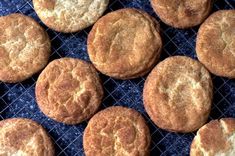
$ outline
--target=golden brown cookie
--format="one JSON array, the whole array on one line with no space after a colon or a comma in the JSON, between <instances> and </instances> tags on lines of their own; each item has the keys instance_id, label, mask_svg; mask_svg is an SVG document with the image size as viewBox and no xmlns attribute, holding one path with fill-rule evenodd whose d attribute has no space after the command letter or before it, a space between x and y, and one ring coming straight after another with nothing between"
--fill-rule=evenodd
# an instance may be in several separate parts
<instances>
[{"instance_id":1,"label":"golden brown cookie","mask_svg":"<svg viewBox=\"0 0 235 156\"><path fill-rule=\"evenodd\" d=\"M98 74L95 69L91 64L84 61L78 59L68 58L62 58L53 61L43 70L38 79L36 85L36 99L39 106L42 112L49 117L59 122L62 122L68 124L77 124L91 117L97 110L101 103L103 95L103 89Z\"/></svg>"},{"instance_id":2,"label":"golden brown cookie","mask_svg":"<svg viewBox=\"0 0 235 156\"><path fill-rule=\"evenodd\" d=\"M198 25L204 21L205 19L209 14L211 10L213 2L213 0L151 0L151 3L154 10L161 20L165 23L173 27L178 28L187 28L192 27Z\"/></svg>"},{"instance_id":3,"label":"golden brown cookie","mask_svg":"<svg viewBox=\"0 0 235 156\"><path fill-rule=\"evenodd\" d=\"M54 156L54 148L51 140L42 126L33 121L29 119L19 118L10 118L12 119L8 119L0 121L0 155L3 156Z\"/></svg>"},{"instance_id":4,"label":"golden brown cookie","mask_svg":"<svg viewBox=\"0 0 235 156\"><path fill-rule=\"evenodd\" d=\"M142 11L134 9L122 9L115 11L108 14L99 19L92 29L88 36L88 53L91 60L97 69L103 73L109 76L120 79L128 79L135 78L141 76L149 72L156 63L160 55L162 47L162 43L161 38L159 34L159 25L156 20L152 19L154 18Z\"/></svg>"},{"instance_id":5,"label":"golden brown cookie","mask_svg":"<svg viewBox=\"0 0 235 156\"><path fill-rule=\"evenodd\" d=\"M84 29L96 22L101 15L103 14L107 7L109 2L109 0L33 0L33 2L34 8L40 19L50 28L60 32L66 32L64 33L75 32Z\"/></svg>"},{"instance_id":6,"label":"golden brown cookie","mask_svg":"<svg viewBox=\"0 0 235 156\"><path fill-rule=\"evenodd\" d=\"M150 137L150 133L148 128L143 117L138 112L133 109L123 107L119 106L111 107L106 109L99 112L91 118L84 132L83 141L84 151L86 156L109 156L113 155L118 156L149 156Z\"/></svg>"},{"instance_id":7,"label":"golden brown cookie","mask_svg":"<svg viewBox=\"0 0 235 156\"><path fill-rule=\"evenodd\" d=\"M225 118L218 120L214 120L205 125L198 130L197 134L194 139L191 146L190 156L234 156L235 154L235 119L231 118Z\"/></svg>"},{"instance_id":8,"label":"golden brown cookie","mask_svg":"<svg viewBox=\"0 0 235 156\"><path fill-rule=\"evenodd\" d=\"M204 66L197 61L185 56L173 56L175 57L170 57L159 63L152 71L145 82L143 94L144 104L146 110L148 114L155 124L159 127L170 131L179 132L191 132L196 130L202 126L207 120L211 109L212 95L212 81L209 73Z\"/></svg>"},{"instance_id":9,"label":"golden brown cookie","mask_svg":"<svg viewBox=\"0 0 235 156\"><path fill-rule=\"evenodd\" d=\"M235 78L235 10L221 10L212 14L201 26L198 33L197 37L196 46L196 50L198 58L207 68L211 72L216 75L231 78Z\"/></svg>"},{"instance_id":10,"label":"golden brown cookie","mask_svg":"<svg viewBox=\"0 0 235 156\"><path fill-rule=\"evenodd\" d=\"M49 57L51 49L50 40L47 34L39 24L31 18L21 14L12 14L0 17L0 81L12 83L23 81L39 71L47 64Z\"/></svg>"}]
</instances>

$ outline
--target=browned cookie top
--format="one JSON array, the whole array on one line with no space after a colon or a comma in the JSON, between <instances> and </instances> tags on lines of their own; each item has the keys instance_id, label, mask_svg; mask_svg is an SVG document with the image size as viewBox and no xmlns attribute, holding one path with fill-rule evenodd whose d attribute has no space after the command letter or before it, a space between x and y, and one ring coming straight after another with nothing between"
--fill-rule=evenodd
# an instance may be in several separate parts
<instances>
[{"instance_id":1,"label":"browned cookie top","mask_svg":"<svg viewBox=\"0 0 235 156\"><path fill-rule=\"evenodd\" d=\"M83 141L84 151L87 156L109 156L113 155L118 156L145 156L149 155L150 137L150 133L148 128L145 122L143 117L136 111L132 109L118 106L114 107L110 107L98 113L91 118L84 132Z\"/></svg>"},{"instance_id":2,"label":"browned cookie top","mask_svg":"<svg viewBox=\"0 0 235 156\"><path fill-rule=\"evenodd\" d=\"M196 51L199 59L213 74L217 75L231 78L235 78L235 10L221 10L212 14L201 26L198 33L196 45Z\"/></svg>"},{"instance_id":3,"label":"browned cookie top","mask_svg":"<svg viewBox=\"0 0 235 156\"><path fill-rule=\"evenodd\" d=\"M192 27L198 25L203 22L204 19L208 16L212 6L212 0L151 0L152 6L155 11L159 17L160 17L163 22L171 26L178 28L187 28Z\"/></svg>"},{"instance_id":4,"label":"browned cookie top","mask_svg":"<svg viewBox=\"0 0 235 156\"><path fill-rule=\"evenodd\" d=\"M75 32L83 29L91 25L101 16L108 6L109 0L33 0L34 7L36 12L42 21L49 27L57 31L69 33L67 32Z\"/></svg>"},{"instance_id":5,"label":"browned cookie top","mask_svg":"<svg viewBox=\"0 0 235 156\"><path fill-rule=\"evenodd\" d=\"M214 120L212 121L200 128L192 143L191 147L190 156L234 156L235 154L235 119L231 118L225 118L218 120Z\"/></svg>"},{"instance_id":6,"label":"browned cookie top","mask_svg":"<svg viewBox=\"0 0 235 156\"><path fill-rule=\"evenodd\" d=\"M47 34L39 24L31 18L21 14L11 14L9 15L0 17L0 81L13 83L22 81L28 78L43 68L47 64L50 53L50 42L49 38Z\"/></svg>"},{"instance_id":7,"label":"browned cookie top","mask_svg":"<svg viewBox=\"0 0 235 156\"><path fill-rule=\"evenodd\" d=\"M195 130L201 127L206 121L208 117L211 108L212 94L212 81L209 72L199 62L188 57L182 56L173 56L175 57L170 57L159 63L153 70L148 77L145 83L143 95L145 108L148 114L155 124L161 128L171 131L180 132L190 132Z\"/></svg>"},{"instance_id":8,"label":"browned cookie top","mask_svg":"<svg viewBox=\"0 0 235 156\"><path fill-rule=\"evenodd\" d=\"M28 119L18 118L11 118L13 119L8 119L0 121L0 155L3 156L54 156L54 148L50 138L49 137L45 131L42 126L33 121Z\"/></svg>"},{"instance_id":9,"label":"browned cookie top","mask_svg":"<svg viewBox=\"0 0 235 156\"><path fill-rule=\"evenodd\" d=\"M116 11L112 12L99 19L97 23L95 24L88 37L88 53L92 62L98 70L107 75L117 78L122 79L126 79L135 78L143 75L151 69L158 59L161 51L162 43L161 38L159 34L159 26L156 20L155 20L145 12L134 9L123 9Z\"/></svg>"},{"instance_id":10,"label":"browned cookie top","mask_svg":"<svg viewBox=\"0 0 235 156\"><path fill-rule=\"evenodd\" d=\"M92 65L84 61L78 59L68 58L63 58L52 61L43 71L40 75L37 81L36 86L36 98L41 111L49 117L59 122L62 122L68 124L76 124L81 122L91 117L97 110L101 102L103 95L103 91L101 83L98 74L95 69Z\"/></svg>"}]
</instances>

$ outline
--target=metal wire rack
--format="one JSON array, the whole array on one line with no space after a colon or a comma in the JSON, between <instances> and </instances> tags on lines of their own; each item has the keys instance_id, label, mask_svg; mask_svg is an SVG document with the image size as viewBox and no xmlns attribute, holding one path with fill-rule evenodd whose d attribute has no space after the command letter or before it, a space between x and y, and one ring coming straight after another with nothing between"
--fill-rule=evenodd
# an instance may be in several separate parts
<instances>
[{"instance_id":1,"label":"metal wire rack","mask_svg":"<svg viewBox=\"0 0 235 156\"><path fill-rule=\"evenodd\" d=\"M68 126L54 121L48 118L40 112L35 100L35 95L34 91L35 87L35 83L38 75L34 75L33 77L21 83L11 84L0 82L0 120L13 117L23 117L32 119L43 125L50 135L55 144L56 151L56 155L61 156L80 156L84 155L82 141L83 132L86 126L87 122L74 126ZM106 76L101 75L103 81L105 92L105 97L103 101L101 109L113 105L120 105L129 107L138 110L145 118L151 131L152 142L151 143L151 155L174 156L184 156L189 154L190 145L195 133L190 133L186 134L170 133L160 129L156 126L151 121L144 110L142 99L142 93L144 82L146 77L126 81L116 80ZM47 28L38 18L33 8L32 1L30 0L0 0L0 16L6 15L10 13L18 12L32 17L40 23L45 28L49 35L52 43L52 52L50 60L67 56L70 57L78 58L89 61L89 60L86 50L86 45L87 35L90 29L90 28L83 31L71 34L67 34L59 33ZM169 56L176 55L186 55L196 59L195 48L195 40L198 27L186 30L174 29L161 22L162 35L164 42L164 49L161 56L161 60ZM224 117L235 117L235 84L234 80L213 76L214 88L214 95L213 106L209 120ZM125 7L132 7L142 9L146 11L160 21L156 14L152 10L149 0L110 0L109 8L105 13ZM213 11L221 9L234 9L235 5L235 0L217 0L213 7Z\"/></svg>"}]
</instances>

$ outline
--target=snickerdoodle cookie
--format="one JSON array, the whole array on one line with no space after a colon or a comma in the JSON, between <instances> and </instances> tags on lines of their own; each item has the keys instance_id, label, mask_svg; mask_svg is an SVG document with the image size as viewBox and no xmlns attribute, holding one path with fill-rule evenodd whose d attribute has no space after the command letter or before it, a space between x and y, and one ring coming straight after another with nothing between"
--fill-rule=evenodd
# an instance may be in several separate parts
<instances>
[{"instance_id":1,"label":"snickerdoodle cookie","mask_svg":"<svg viewBox=\"0 0 235 156\"><path fill-rule=\"evenodd\" d=\"M194 139L191 146L190 156L234 156L235 154L235 119L231 118L225 118L218 120L214 120L205 125L198 130L197 134Z\"/></svg>"},{"instance_id":2,"label":"snickerdoodle cookie","mask_svg":"<svg viewBox=\"0 0 235 156\"><path fill-rule=\"evenodd\" d=\"M59 122L62 122L66 124L77 124L91 117L97 110L101 103L103 95L103 89L98 74L95 69L91 64L84 61L78 59L68 58L62 58L53 61L43 70L38 79L36 85L36 99L39 106L42 112L49 117Z\"/></svg>"},{"instance_id":3,"label":"snickerdoodle cookie","mask_svg":"<svg viewBox=\"0 0 235 156\"><path fill-rule=\"evenodd\" d=\"M30 77L34 74L41 70L47 63L49 58L50 52L51 51L50 40L47 34L41 26L33 19L22 14L12 14L0 17L0 81L11 83L19 82L24 80Z\"/></svg>"},{"instance_id":4,"label":"snickerdoodle cookie","mask_svg":"<svg viewBox=\"0 0 235 156\"><path fill-rule=\"evenodd\" d=\"M145 82L143 95L144 101L144 105L147 112L150 117L156 125L163 129L176 132L191 132L196 130L202 126L206 122L209 115L211 109L212 95L212 81L209 73L203 65L197 61L185 56L173 56L175 57L170 57L159 63L152 71Z\"/></svg>"},{"instance_id":5,"label":"snickerdoodle cookie","mask_svg":"<svg viewBox=\"0 0 235 156\"><path fill-rule=\"evenodd\" d=\"M40 19L49 27L57 31L66 33L79 31L91 25L97 21L99 17L103 14L107 7L109 2L109 0L33 0L34 8Z\"/></svg>"},{"instance_id":6,"label":"snickerdoodle cookie","mask_svg":"<svg viewBox=\"0 0 235 156\"><path fill-rule=\"evenodd\" d=\"M216 75L231 78L235 78L235 10L221 10L212 14L201 26L198 33L197 37L196 46L196 50L198 58L206 67L209 71Z\"/></svg>"},{"instance_id":7,"label":"snickerdoodle cookie","mask_svg":"<svg viewBox=\"0 0 235 156\"><path fill-rule=\"evenodd\" d=\"M204 21L205 19L209 14L212 7L213 0L151 0L151 2L152 6L156 13L164 23L176 28L187 28L192 27L198 25Z\"/></svg>"},{"instance_id":8,"label":"snickerdoodle cookie","mask_svg":"<svg viewBox=\"0 0 235 156\"><path fill-rule=\"evenodd\" d=\"M42 126L31 120L22 118L10 118L12 119L8 119L0 121L0 155L3 156L54 156L54 148L52 143L51 140Z\"/></svg>"},{"instance_id":9,"label":"snickerdoodle cookie","mask_svg":"<svg viewBox=\"0 0 235 156\"><path fill-rule=\"evenodd\" d=\"M121 156L149 156L150 137L150 133L144 119L141 114L136 111L132 109L119 106L114 107L110 107L103 110L99 112L91 118L84 132L83 141L84 151L87 156L108 156L112 155Z\"/></svg>"},{"instance_id":10,"label":"snickerdoodle cookie","mask_svg":"<svg viewBox=\"0 0 235 156\"><path fill-rule=\"evenodd\" d=\"M145 12L139 10L127 8L128 9L122 9L109 13L101 18L97 22L94 26L89 34L88 39L88 53L91 60L97 69L104 74L115 78L122 79L129 79L138 77L142 76L151 70L156 63L160 55L162 47L162 43L161 38L159 34L159 26L158 22Z\"/></svg>"}]
</instances>

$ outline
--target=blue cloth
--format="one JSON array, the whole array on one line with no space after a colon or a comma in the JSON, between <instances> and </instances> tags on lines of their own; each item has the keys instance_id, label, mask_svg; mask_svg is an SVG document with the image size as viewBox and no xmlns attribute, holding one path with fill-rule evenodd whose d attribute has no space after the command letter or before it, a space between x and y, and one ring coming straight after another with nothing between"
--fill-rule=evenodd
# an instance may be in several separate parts
<instances>
[{"instance_id":1,"label":"blue cloth","mask_svg":"<svg viewBox=\"0 0 235 156\"><path fill-rule=\"evenodd\" d=\"M76 156L80 156L84 155L83 151L82 140L83 132L86 126L87 122L74 126L68 126L51 120L41 113L35 101L35 96L34 89L38 74L36 74L31 78L21 83L13 84L7 84L0 82L0 120L13 117L23 117L32 119L43 125L50 135L55 143L56 151L56 155ZM142 93L145 77L127 81L116 80L103 75L101 75L105 90L105 97L103 101L101 109L113 105L120 105L133 108L140 112L145 117L152 134L151 155L156 155L184 156L189 154L190 146L194 133L182 134L170 133L160 129L150 121L144 109L142 99ZM71 34L66 34L55 32L42 24L34 11L32 3L30 0L0 0L0 16L16 12L25 14L32 17L39 22L47 30L52 42L52 53L50 60L66 56L69 57L80 58L89 61L86 45L87 33L89 32L90 28L80 32ZM161 22L162 35L164 42L164 49L161 56L161 60L171 55L186 55L196 59L195 48L195 40L198 27L192 29L182 30L172 28L166 25ZM235 117L235 84L234 80L213 76L214 88L214 98L212 111L210 115L210 119L214 119L222 117ZM108 12L126 7L132 7L142 9L146 11L153 16L159 21L159 19L152 9L149 0L110 0ZM221 9L234 9L235 5L235 0L218 0L213 7L213 11Z\"/></svg>"}]
</instances>

